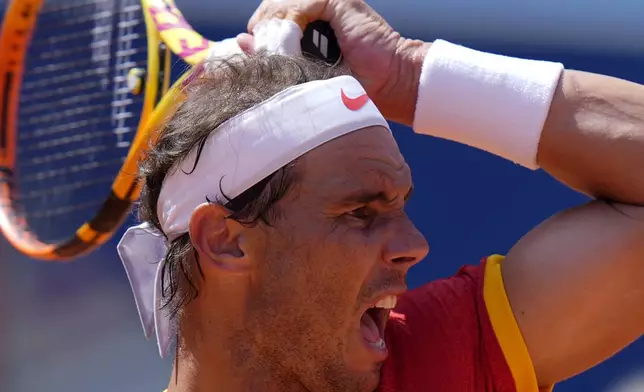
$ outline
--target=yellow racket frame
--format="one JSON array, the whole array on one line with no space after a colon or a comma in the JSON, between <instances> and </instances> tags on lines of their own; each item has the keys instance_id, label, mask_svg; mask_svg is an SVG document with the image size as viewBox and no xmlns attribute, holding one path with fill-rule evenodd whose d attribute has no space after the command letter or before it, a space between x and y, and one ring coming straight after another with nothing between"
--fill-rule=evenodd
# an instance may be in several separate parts
<instances>
[{"instance_id":1,"label":"yellow racket frame","mask_svg":"<svg viewBox=\"0 0 644 392\"><path fill-rule=\"evenodd\" d=\"M149 13L143 9L146 22L148 57L145 77L144 98L140 122L131 146L122 168L112 184L111 192L96 215L80 227L70 238L55 244L42 242L30 231L24 216L13 208L14 181L17 139L17 121L20 91L25 57L43 0L12 0L6 9L0 37L0 229L10 243L20 252L35 259L54 261L71 259L90 252L107 241L119 227L128 214L132 204L139 197L140 187L137 180L138 162L141 154L147 146L151 134L171 108L176 100L176 89L170 94L165 94L157 106L159 95L167 91L170 80L170 49L166 47L164 56L160 51L161 39ZM164 79L158 80L162 66ZM160 57L165 57L162 65Z\"/></svg>"},{"instance_id":2,"label":"yellow racket frame","mask_svg":"<svg viewBox=\"0 0 644 392\"><path fill-rule=\"evenodd\" d=\"M160 35L161 39L170 49L173 53L189 64L193 66L200 64L206 59L215 42L207 39L193 29L176 5L173 0L142 0L141 2L144 8L151 15L152 21Z\"/></svg>"}]
</instances>

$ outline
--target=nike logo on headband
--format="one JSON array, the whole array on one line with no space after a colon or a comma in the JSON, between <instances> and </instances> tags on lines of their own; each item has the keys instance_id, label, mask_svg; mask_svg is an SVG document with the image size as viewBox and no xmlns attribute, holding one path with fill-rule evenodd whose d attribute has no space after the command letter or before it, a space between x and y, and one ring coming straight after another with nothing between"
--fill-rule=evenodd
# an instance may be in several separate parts
<instances>
[{"instance_id":1,"label":"nike logo on headband","mask_svg":"<svg viewBox=\"0 0 644 392\"><path fill-rule=\"evenodd\" d=\"M349 110L356 111L362 108L369 100L369 96L365 93L354 98L349 98L341 88L341 98L343 103Z\"/></svg>"}]
</instances>

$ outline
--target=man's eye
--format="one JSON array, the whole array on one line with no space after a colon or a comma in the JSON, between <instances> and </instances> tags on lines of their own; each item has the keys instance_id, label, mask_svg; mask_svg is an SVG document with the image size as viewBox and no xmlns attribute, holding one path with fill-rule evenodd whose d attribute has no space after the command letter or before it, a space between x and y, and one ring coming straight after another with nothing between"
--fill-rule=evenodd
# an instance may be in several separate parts
<instances>
[{"instance_id":1,"label":"man's eye","mask_svg":"<svg viewBox=\"0 0 644 392\"><path fill-rule=\"evenodd\" d=\"M349 212L348 215L352 217L365 220L372 219L374 215L372 211L365 206L359 208L357 208Z\"/></svg>"}]
</instances>

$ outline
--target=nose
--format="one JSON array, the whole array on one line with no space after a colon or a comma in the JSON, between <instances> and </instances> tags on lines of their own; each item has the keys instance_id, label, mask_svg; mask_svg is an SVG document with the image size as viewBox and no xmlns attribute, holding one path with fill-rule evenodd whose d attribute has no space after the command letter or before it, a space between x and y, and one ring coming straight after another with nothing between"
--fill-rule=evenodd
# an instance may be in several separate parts
<instances>
[{"instance_id":1,"label":"nose","mask_svg":"<svg viewBox=\"0 0 644 392\"><path fill-rule=\"evenodd\" d=\"M392 228L392 233L390 239L384 249L383 259L389 264L401 268L408 269L422 260L429 253L429 244L423 235L416 227L406 215L395 228Z\"/></svg>"}]
</instances>

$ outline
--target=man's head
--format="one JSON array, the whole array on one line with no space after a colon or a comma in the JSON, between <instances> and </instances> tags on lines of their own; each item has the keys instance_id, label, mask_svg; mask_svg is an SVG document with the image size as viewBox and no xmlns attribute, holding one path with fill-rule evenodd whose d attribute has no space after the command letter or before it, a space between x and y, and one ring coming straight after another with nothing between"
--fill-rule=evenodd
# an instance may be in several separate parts
<instances>
[{"instance_id":1,"label":"man's head","mask_svg":"<svg viewBox=\"0 0 644 392\"><path fill-rule=\"evenodd\" d=\"M427 254L427 243L402 210L412 188L410 172L389 130L382 126L370 126L331 140L296 159L236 197L202 204L191 213L188 232L172 239L163 269L163 296L168 310L176 316L182 351L205 366L224 367L240 375L255 371L258 379L265 378L268 372L285 384L298 384L308 390L373 390L378 380L379 367L386 353L378 344L389 312L370 309L386 296L400 294L404 289L407 270ZM342 75L341 71L303 59L261 54L228 62L189 85L186 99L164 128L143 166L144 185L139 217L163 231L157 212L162 185L170 169L194 150L201 152L210 133L227 120L292 86ZM381 325L375 337L371 321ZM194 165L204 164L198 153Z\"/></svg>"}]
</instances>

